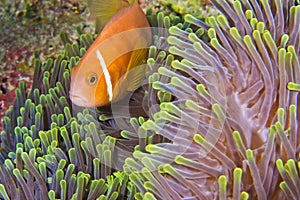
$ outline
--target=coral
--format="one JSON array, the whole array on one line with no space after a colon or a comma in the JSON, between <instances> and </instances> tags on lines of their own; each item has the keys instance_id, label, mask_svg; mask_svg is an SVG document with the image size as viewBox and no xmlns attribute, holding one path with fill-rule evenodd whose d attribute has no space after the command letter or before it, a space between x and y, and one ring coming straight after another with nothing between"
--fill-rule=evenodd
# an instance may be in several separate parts
<instances>
[{"instance_id":1,"label":"coral","mask_svg":"<svg viewBox=\"0 0 300 200\"><path fill-rule=\"evenodd\" d=\"M107 107L91 109L83 109L71 104L69 97L70 71L91 44L95 38L89 34L81 34L76 43L71 42L66 31L60 34L66 50L54 58L50 58L43 62L37 58L34 63L34 72L32 88L28 91L22 81L16 91L16 99L4 118L0 141L0 198L8 199L154 199L299 199L299 113L299 93L300 75L299 54L300 49L299 36L299 22L300 4L295 1L238 1L212 0L211 2L224 14L214 17L208 17L204 22L191 15L187 15L182 19L174 15L166 16L162 13L151 15L150 10L148 18L152 25L154 45L149 48L147 82L133 94L130 99Z\"/></svg>"}]
</instances>

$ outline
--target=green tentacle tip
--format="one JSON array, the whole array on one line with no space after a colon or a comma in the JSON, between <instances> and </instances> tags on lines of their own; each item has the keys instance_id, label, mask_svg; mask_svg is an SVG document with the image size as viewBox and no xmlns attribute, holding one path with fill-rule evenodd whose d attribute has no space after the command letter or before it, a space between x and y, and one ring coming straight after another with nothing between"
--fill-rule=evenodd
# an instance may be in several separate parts
<instances>
[{"instance_id":1,"label":"green tentacle tip","mask_svg":"<svg viewBox=\"0 0 300 200\"><path fill-rule=\"evenodd\" d=\"M176 35L179 33L177 32L183 31L181 29L176 26L173 26L169 28L170 35L171 34Z\"/></svg>"},{"instance_id":2,"label":"green tentacle tip","mask_svg":"<svg viewBox=\"0 0 300 200\"><path fill-rule=\"evenodd\" d=\"M280 43L280 47L285 48L286 48L286 46L289 40L289 35L285 34L284 33L281 37Z\"/></svg>"},{"instance_id":3,"label":"green tentacle tip","mask_svg":"<svg viewBox=\"0 0 300 200\"><path fill-rule=\"evenodd\" d=\"M210 28L208 31L208 35L210 39L217 38L216 31L214 28Z\"/></svg>"},{"instance_id":4,"label":"green tentacle tip","mask_svg":"<svg viewBox=\"0 0 300 200\"><path fill-rule=\"evenodd\" d=\"M131 118L129 122L130 122L130 124L134 127L139 127L140 124L137 118L133 117L134 118Z\"/></svg>"},{"instance_id":5,"label":"green tentacle tip","mask_svg":"<svg viewBox=\"0 0 300 200\"><path fill-rule=\"evenodd\" d=\"M288 89L292 91L295 91L300 92L300 84L295 83L293 82L289 82L287 86Z\"/></svg>"},{"instance_id":6,"label":"green tentacle tip","mask_svg":"<svg viewBox=\"0 0 300 200\"><path fill-rule=\"evenodd\" d=\"M184 20L189 23L193 24L195 21L196 20L197 20L194 16L190 14L186 14L184 17Z\"/></svg>"},{"instance_id":7,"label":"green tentacle tip","mask_svg":"<svg viewBox=\"0 0 300 200\"><path fill-rule=\"evenodd\" d=\"M170 102L171 101L172 95L170 93L162 91L159 91L158 93L158 97L160 102Z\"/></svg>"},{"instance_id":8,"label":"green tentacle tip","mask_svg":"<svg viewBox=\"0 0 300 200\"><path fill-rule=\"evenodd\" d=\"M252 40L250 35L245 35L243 38L244 43L247 45L252 44Z\"/></svg>"},{"instance_id":9,"label":"green tentacle tip","mask_svg":"<svg viewBox=\"0 0 300 200\"><path fill-rule=\"evenodd\" d=\"M176 55L181 55L185 52L183 51L181 51L183 50L175 46L171 46L170 48L169 46L169 53Z\"/></svg>"},{"instance_id":10,"label":"green tentacle tip","mask_svg":"<svg viewBox=\"0 0 300 200\"><path fill-rule=\"evenodd\" d=\"M169 28L171 25L171 21L169 16L165 16L163 19L163 22L164 28Z\"/></svg>"},{"instance_id":11,"label":"green tentacle tip","mask_svg":"<svg viewBox=\"0 0 300 200\"><path fill-rule=\"evenodd\" d=\"M234 171L234 180L239 180L240 181L242 176L242 172L243 172L241 168L235 168Z\"/></svg>"},{"instance_id":12,"label":"green tentacle tip","mask_svg":"<svg viewBox=\"0 0 300 200\"><path fill-rule=\"evenodd\" d=\"M155 165L155 160L151 159L153 158L143 157L141 160L144 166L147 166L142 169L142 173L145 173L146 174L150 172L151 171L156 171L157 169L157 167Z\"/></svg>"},{"instance_id":13,"label":"green tentacle tip","mask_svg":"<svg viewBox=\"0 0 300 200\"><path fill-rule=\"evenodd\" d=\"M61 31L60 34L60 38L64 45L68 44L66 43L71 43L71 42L68 37L66 32L65 31Z\"/></svg>"},{"instance_id":14,"label":"green tentacle tip","mask_svg":"<svg viewBox=\"0 0 300 200\"><path fill-rule=\"evenodd\" d=\"M160 63L165 60L165 59L167 55L165 51L160 51L157 56L156 60L159 64Z\"/></svg>"},{"instance_id":15,"label":"green tentacle tip","mask_svg":"<svg viewBox=\"0 0 300 200\"><path fill-rule=\"evenodd\" d=\"M109 200L117 200L119 195L119 192L115 191L110 195Z\"/></svg>"},{"instance_id":16,"label":"green tentacle tip","mask_svg":"<svg viewBox=\"0 0 300 200\"><path fill-rule=\"evenodd\" d=\"M215 17L213 16L206 18L206 24L207 22L210 26L215 27L217 26L217 21Z\"/></svg>"},{"instance_id":17,"label":"green tentacle tip","mask_svg":"<svg viewBox=\"0 0 300 200\"><path fill-rule=\"evenodd\" d=\"M200 84L196 86L196 89L200 95L208 95L208 93L204 85L202 84Z\"/></svg>"},{"instance_id":18,"label":"green tentacle tip","mask_svg":"<svg viewBox=\"0 0 300 200\"><path fill-rule=\"evenodd\" d=\"M13 169L13 173L16 178L17 176L17 179L22 179L23 178L21 174L19 169L18 168L14 168L16 169Z\"/></svg>"},{"instance_id":19,"label":"green tentacle tip","mask_svg":"<svg viewBox=\"0 0 300 200\"><path fill-rule=\"evenodd\" d=\"M253 18L253 14L252 10L246 10L245 15L247 20L251 20Z\"/></svg>"},{"instance_id":20,"label":"green tentacle tip","mask_svg":"<svg viewBox=\"0 0 300 200\"><path fill-rule=\"evenodd\" d=\"M200 41L198 37L195 33L191 33L188 35L188 39L192 42L199 42Z\"/></svg>"},{"instance_id":21,"label":"green tentacle tip","mask_svg":"<svg viewBox=\"0 0 300 200\"><path fill-rule=\"evenodd\" d=\"M254 162L254 158L253 151L251 149L247 149L246 152L246 157L250 162Z\"/></svg>"},{"instance_id":22,"label":"green tentacle tip","mask_svg":"<svg viewBox=\"0 0 300 200\"><path fill-rule=\"evenodd\" d=\"M146 151L152 153L159 152L160 148L155 145L151 144L148 144L145 149Z\"/></svg>"},{"instance_id":23,"label":"green tentacle tip","mask_svg":"<svg viewBox=\"0 0 300 200\"><path fill-rule=\"evenodd\" d=\"M143 200L157 200L153 194L149 192L146 192L143 198Z\"/></svg>"},{"instance_id":24,"label":"green tentacle tip","mask_svg":"<svg viewBox=\"0 0 300 200\"><path fill-rule=\"evenodd\" d=\"M218 117L219 118L223 120L225 120L226 117L221 106L218 104L216 103L212 105L212 109L213 111Z\"/></svg>"},{"instance_id":25,"label":"green tentacle tip","mask_svg":"<svg viewBox=\"0 0 300 200\"><path fill-rule=\"evenodd\" d=\"M261 22L258 22L256 25L256 29L261 33L263 33L265 29L265 23Z\"/></svg>"},{"instance_id":26,"label":"green tentacle tip","mask_svg":"<svg viewBox=\"0 0 300 200\"><path fill-rule=\"evenodd\" d=\"M169 36L167 39L167 42L172 45L175 45L179 43L177 42L181 42L180 41L177 37L173 36Z\"/></svg>"},{"instance_id":27,"label":"green tentacle tip","mask_svg":"<svg viewBox=\"0 0 300 200\"><path fill-rule=\"evenodd\" d=\"M240 200L248 200L249 198L249 194L248 193L243 191L242 193L241 191Z\"/></svg>"},{"instance_id":28,"label":"green tentacle tip","mask_svg":"<svg viewBox=\"0 0 300 200\"><path fill-rule=\"evenodd\" d=\"M155 46L151 46L149 47L148 56L150 58L155 58L155 56L157 53L157 47Z\"/></svg>"},{"instance_id":29,"label":"green tentacle tip","mask_svg":"<svg viewBox=\"0 0 300 200\"><path fill-rule=\"evenodd\" d=\"M177 155L174 160L175 162L176 163L182 165L187 164L188 163L188 159L184 157L181 155Z\"/></svg>"},{"instance_id":30,"label":"green tentacle tip","mask_svg":"<svg viewBox=\"0 0 300 200\"><path fill-rule=\"evenodd\" d=\"M297 109L296 105L290 105L289 109L292 116L296 116Z\"/></svg>"},{"instance_id":31,"label":"green tentacle tip","mask_svg":"<svg viewBox=\"0 0 300 200\"><path fill-rule=\"evenodd\" d=\"M160 106L161 109L171 113L176 113L180 115L182 113L178 113L180 112L178 107L171 102L163 102L165 103L161 103Z\"/></svg>"},{"instance_id":32,"label":"green tentacle tip","mask_svg":"<svg viewBox=\"0 0 300 200\"><path fill-rule=\"evenodd\" d=\"M10 200L10 199L3 184L0 184L0 193L3 199L6 200Z\"/></svg>"},{"instance_id":33,"label":"green tentacle tip","mask_svg":"<svg viewBox=\"0 0 300 200\"><path fill-rule=\"evenodd\" d=\"M276 122L275 124L275 128L277 132L284 132L283 126L280 122Z\"/></svg>"},{"instance_id":34,"label":"green tentacle tip","mask_svg":"<svg viewBox=\"0 0 300 200\"><path fill-rule=\"evenodd\" d=\"M139 200L143 200L144 199L143 195L139 192L135 194L134 195L134 199Z\"/></svg>"},{"instance_id":35,"label":"green tentacle tip","mask_svg":"<svg viewBox=\"0 0 300 200\"><path fill-rule=\"evenodd\" d=\"M219 42L217 38L212 38L210 42L213 47L217 50L222 48L222 46Z\"/></svg>"},{"instance_id":36,"label":"green tentacle tip","mask_svg":"<svg viewBox=\"0 0 300 200\"><path fill-rule=\"evenodd\" d=\"M75 148L70 148L68 152L69 157L71 164L76 164L76 159L77 161L76 157L76 153Z\"/></svg>"},{"instance_id":37,"label":"green tentacle tip","mask_svg":"<svg viewBox=\"0 0 300 200\"><path fill-rule=\"evenodd\" d=\"M286 194L290 194L290 190L289 187L286 182L282 181L279 185L280 189Z\"/></svg>"},{"instance_id":38,"label":"green tentacle tip","mask_svg":"<svg viewBox=\"0 0 300 200\"><path fill-rule=\"evenodd\" d=\"M228 28L229 26L229 24L226 17L223 15L221 15L217 17L217 20L218 24L224 28Z\"/></svg>"},{"instance_id":39,"label":"green tentacle tip","mask_svg":"<svg viewBox=\"0 0 300 200\"><path fill-rule=\"evenodd\" d=\"M148 83L150 83L150 84L155 82L159 80L160 76L158 72L157 74L156 72L152 74L151 74L148 79Z\"/></svg>"},{"instance_id":40,"label":"green tentacle tip","mask_svg":"<svg viewBox=\"0 0 300 200\"><path fill-rule=\"evenodd\" d=\"M240 1L234 1L234 5L233 3L234 7L234 9L237 11L242 11L242 6Z\"/></svg>"},{"instance_id":41,"label":"green tentacle tip","mask_svg":"<svg viewBox=\"0 0 300 200\"><path fill-rule=\"evenodd\" d=\"M10 171L14 169L14 165L11 160L7 159L4 161L4 163L5 167L10 170Z\"/></svg>"},{"instance_id":42,"label":"green tentacle tip","mask_svg":"<svg viewBox=\"0 0 300 200\"><path fill-rule=\"evenodd\" d=\"M240 150L244 150L245 148L245 146L241 137L241 134L237 131L233 131L232 136L233 134L233 138L235 142L235 143Z\"/></svg>"},{"instance_id":43,"label":"green tentacle tip","mask_svg":"<svg viewBox=\"0 0 300 200\"><path fill-rule=\"evenodd\" d=\"M287 47L287 51L293 54L293 57L297 58L297 60L299 60L297 56L297 54L294 46L290 45ZM298 7L300 8L300 6ZM300 9L299 9L299 10L300 10Z\"/></svg>"},{"instance_id":44,"label":"green tentacle tip","mask_svg":"<svg viewBox=\"0 0 300 200\"><path fill-rule=\"evenodd\" d=\"M66 180L62 180L61 179L60 184L61 192L60 190L61 193L61 199L67 199L67 181Z\"/></svg>"},{"instance_id":45,"label":"green tentacle tip","mask_svg":"<svg viewBox=\"0 0 300 200\"><path fill-rule=\"evenodd\" d=\"M176 170L173 166L169 164L165 164L164 166L163 164L162 170L167 173L171 175L175 173L176 171Z\"/></svg>"},{"instance_id":46,"label":"green tentacle tip","mask_svg":"<svg viewBox=\"0 0 300 200\"><path fill-rule=\"evenodd\" d=\"M294 179L299 177L298 174L297 168L296 165L295 160L291 159L289 159L286 164L285 166L286 168L290 173L292 175L291 178Z\"/></svg>"},{"instance_id":47,"label":"green tentacle tip","mask_svg":"<svg viewBox=\"0 0 300 200\"><path fill-rule=\"evenodd\" d=\"M204 137L199 134L195 134L193 138L193 140L197 143L201 145L202 144L206 141Z\"/></svg>"},{"instance_id":48,"label":"green tentacle tip","mask_svg":"<svg viewBox=\"0 0 300 200\"><path fill-rule=\"evenodd\" d=\"M171 81L172 84L185 90L190 90L190 87L183 81L177 77L173 77L172 76Z\"/></svg>"},{"instance_id":49,"label":"green tentacle tip","mask_svg":"<svg viewBox=\"0 0 300 200\"><path fill-rule=\"evenodd\" d=\"M278 118L278 122L280 122L280 124L284 124L285 110L283 108L279 108L277 112Z\"/></svg>"},{"instance_id":50,"label":"green tentacle tip","mask_svg":"<svg viewBox=\"0 0 300 200\"><path fill-rule=\"evenodd\" d=\"M198 53L202 54L204 51L205 53L205 51L202 45L198 40L197 42L195 42L193 43L193 47Z\"/></svg>"},{"instance_id":51,"label":"green tentacle tip","mask_svg":"<svg viewBox=\"0 0 300 200\"><path fill-rule=\"evenodd\" d=\"M203 35L207 32L202 28L199 28L195 33L196 36L200 38L200 37L205 36ZM192 34L192 33L191 32L191 34ZM189 38L190 40L190 37Z\"/></svg>"},{"instance_id":52,"label":"green tentacle tip","mask_svg":"<svg viewBox=\"0 0 300 200\"><path fill-rule=\"evenodd\" d=\"M79 52L80 50L80 54L79 54L81 58L86 52L86 48L80 48ZM75 66L74 64L73 66Z\"/></svg>"},{"instance_id":53,"label":"green tentacle tip","mask_svg":"<svg viewBox=\"0 0 300 200\"><path fill-rule=\"evenodd\" d=\"M184 63L177 60L175 60L171 63L172 67L172 68L182 70L185 68L183 67L190 67L188 65L184 64ZM176 72L171 72L174 73Z\"/></svg>"},{"instance_id":54,"label":"green tentacle tip","mask_svg":"<svg viewBox=\"0 0 300 200\"><path fill-rule=\"evenodd\" d=\"M169 90L164 83L163 83L159 81L154 81L152 85L153 89L158 90L162 90L168 92L169 92Z\"/></svg>"},{"instance_id":55,"label":"green tentacle tip","mask_svg":"<svg viewBox=\"0 0 300 200\"><path fill-rule=\"evenodd\" d=\"M226 199L226 194L227 180L226 176L222 175L218 178L219 191L220 197L220 199Z\"/></svg>"},{"instance_id":56,"label":"green tentacle tip","mask_svg":"<svg viewBox=\"0 0 300 200\"><path fill-rule=\"evenodd\" d=\"M170 70L165 67L159 67L158 69L158 73L161 75L170 76L171 77L174 73L174 72ZM177 61L172 61L174 62L172 64L175 62Z\"/></svg>"},{"instance_id":57,"label":"green tentacle tip","mask_svg":"<svg viewBox=\"0 0 300 200\"><path fill-rule=\"evenodd\" d=\"M283 163L284 162L280 159L278 159L277 161L276 159L276 164L277 168L280 173L284 172L285 170Z\"/></svg>"},{"instance_id":58,"label":"green tentacle tip","mask_svg":"<svg viewBox=\"0 0 300 200\"><path fill-rule=\"evenodd\" d=\"M192 100L186 100L185 104L187 108L188 108L194 111L199 112L200 108L200 107L197 103Z\"/></svg>"},{"instance_id":59,"label":"green tentacle tip","mask_svg":"<svg viewBox=\"0 0 300 200\"><path fill-rule=\"evenodd\" d=\"M162 22L162 21L164 17L164 13L163 12L159 12L157 15L157 20L158 22Z\"/></svg>"},{"instance_id":60,"label":"green tentacle tip","mask_svg":"<svg viewBox=\"0 0 300 200\"><path fill-rule=\"evenodd\" d=\"M50 190L48 193L49 200L55 200L56 199L55 196L55 191L54 190Z\"/></svg>"}]
</instances>

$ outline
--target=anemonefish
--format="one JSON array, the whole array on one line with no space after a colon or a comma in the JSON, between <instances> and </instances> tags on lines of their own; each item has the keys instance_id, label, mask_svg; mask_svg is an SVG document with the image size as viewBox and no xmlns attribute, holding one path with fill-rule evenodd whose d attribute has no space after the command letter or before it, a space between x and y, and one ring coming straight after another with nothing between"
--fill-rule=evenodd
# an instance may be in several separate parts
<instances>
[{"instance_id":1,"label":"anemonefish","mask_svg":"<svg viewBox=\"0 0 300 200\"><path fill-rule=\"evenodd\" d=\"M70 100L76 105L83 107L100 107L117 101L125 97L129 92L137 89L140 85L145 75L145 61L147 57L148 48L151 42L152 35L147 18L137 2L131 0L131 2L122 0L89 0L88 3L91 13L99 27L103 28L99 35L76 66L71 71Z\"/></svg>"}]
</instances>

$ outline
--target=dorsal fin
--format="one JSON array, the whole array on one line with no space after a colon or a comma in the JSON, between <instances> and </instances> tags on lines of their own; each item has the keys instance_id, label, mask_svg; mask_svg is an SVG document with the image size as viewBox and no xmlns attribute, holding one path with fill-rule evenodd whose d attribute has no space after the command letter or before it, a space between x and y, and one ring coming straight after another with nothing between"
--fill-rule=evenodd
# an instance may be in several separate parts
<instances>
[{"instance_id":1,"label":"dorsal fin","mask_svg":"<svg viewBox=\"0 0 300 200\"><path fill-rule=\"evenodd\" d=\"M105 25L111 18L114 15L120 10L123 8L128 6L136 1L137 0L88 0L88 7L90 11L92 18L95 20L96 24L96 31L98 34L102 30Z\"/></svg>"}]
</instances>

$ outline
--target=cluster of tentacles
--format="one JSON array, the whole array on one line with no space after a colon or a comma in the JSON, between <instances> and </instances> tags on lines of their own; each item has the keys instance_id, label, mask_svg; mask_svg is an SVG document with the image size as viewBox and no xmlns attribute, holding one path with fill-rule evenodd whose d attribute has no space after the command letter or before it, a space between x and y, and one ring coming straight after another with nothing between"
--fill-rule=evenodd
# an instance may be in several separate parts
<instances>
[{"instance_id":1,"label":"cluster of tentacles","mask_svg":"<svg viewBox=\"0 0 300 200\"><path fill-rule=\"evenodd\" d=\"M77 44L71 44L66 35L61 35L66 47L65 53L42 64L38 58L35 62L35 73L33 87L30 93L26 94L26 87L21 83L13 106L8 110L3 122L3 129L0 139L0 197L4 199L189 199L300 199L299 186L300 116L300 58L300 7L299 2L290 0L261 1L251 0L229 2L224 0L211 0L222 14L217 17L210 17L204 22L188 14L183 19L173 15L165 16L161 13L149 16L149 20L153 26L154 44L149 50L147 82L128 99L104 108L83 109L73 106L69 98L70 71L94 40L90 34L82 34Z\"/></svg>"}]
</instances>

